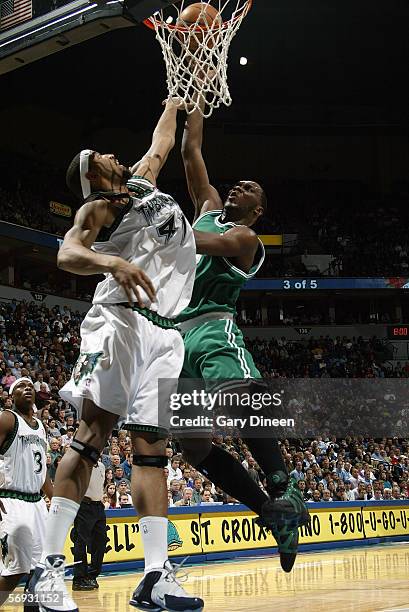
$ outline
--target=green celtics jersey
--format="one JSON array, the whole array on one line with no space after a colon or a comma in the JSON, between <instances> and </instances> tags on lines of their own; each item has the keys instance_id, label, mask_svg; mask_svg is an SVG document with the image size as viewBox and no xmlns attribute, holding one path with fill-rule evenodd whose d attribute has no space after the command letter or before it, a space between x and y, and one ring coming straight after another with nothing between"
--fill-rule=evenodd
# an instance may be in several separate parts
<instances>
[{"instance_id":1,"label":"green celtics jersey","mask_svg":"<svg viewBox=\"0 0 409 612\"><path fill-rule=\"evenodd\" d=\"M178 323L202 315L213 312L221 312L236 313L236 304L241 290L245 283L257 273L263 263L265 254L263 245L260 240L260 245L256 255L256 261L248 274L235 266L226 258L218 256L202 255L197 255L196 273L192 297L188 307L181 312L176 319ZM221 211L211 211L201 215L192 227L199 231L223 234L237 225L231 222L225 223L220 222Z\"/></svg>"}]
</instances>

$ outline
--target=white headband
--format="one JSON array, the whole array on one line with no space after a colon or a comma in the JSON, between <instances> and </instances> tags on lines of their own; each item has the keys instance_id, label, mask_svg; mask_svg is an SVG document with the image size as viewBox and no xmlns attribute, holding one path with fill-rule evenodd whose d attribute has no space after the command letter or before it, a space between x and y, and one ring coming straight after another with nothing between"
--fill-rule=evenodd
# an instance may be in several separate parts
<instances>
[{"instance_id":1,"label":"white headband","mask_svg":"<svg viewBox=\"0 0 409 612\"><path fill-rule=\"evenodd\" d=\"M90 156L95 152L88 149L80 151L80 176L82 192L84 198L87 198L91 193L91 184L89 180L86 176L89 170L89 160Z\"/></svg>"},{"instance_id":2,"label":"white headband","mask_svg":"<svg viewBox=\"0 0 409 612\"><path fill-rule=\"evenodd\" d=\"M22 382L25 381L29 382L33 384L31 378L27 377L20 377L20 378L13 382L9 389L9 395L11 396L15 387Z\"/></svg>"}]
</instances>

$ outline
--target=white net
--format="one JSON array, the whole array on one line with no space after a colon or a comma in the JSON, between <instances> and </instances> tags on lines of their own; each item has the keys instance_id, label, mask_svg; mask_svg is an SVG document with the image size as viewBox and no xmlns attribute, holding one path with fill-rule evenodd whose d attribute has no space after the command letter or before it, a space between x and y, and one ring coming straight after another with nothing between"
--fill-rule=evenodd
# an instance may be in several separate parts
<instances>
[{"instance_id":1,"label":"white net","mask_svg":"<svg viewBox=\"0 0 409 612\"><path fill-rule=\"evenodd\" d=\"M174 5L157 13L145 21L145 24L155 30L157 39L160 43L167 70L167 84L170 97L177 97L182 100L187 113L192 113L197 109L206 117L210 116L214 110L223 104L229 106L232 101L227 81L228 58L230 44L252 4L252 0L209 0L194 3L194 7L201 6L195 21L184 21L181 15L187 8L192 6L192 2L183 0L180 4Z\"/></svg>"}]
</instances>

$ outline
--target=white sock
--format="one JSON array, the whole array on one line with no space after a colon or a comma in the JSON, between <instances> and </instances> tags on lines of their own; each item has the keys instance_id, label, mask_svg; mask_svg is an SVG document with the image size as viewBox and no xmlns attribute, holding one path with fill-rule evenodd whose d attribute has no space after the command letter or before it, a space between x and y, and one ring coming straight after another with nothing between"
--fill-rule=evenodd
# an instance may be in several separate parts
<instances>
[{"instance_id":1,"label":"white sock","mask_svg":"<svg viewBox=\"0 0 409 612\"><path fill-rule=\"evenodd\" d=\"M51 504L46 523L46 535L44 548L40 563L44 565L45 559L48 555L55 554L62 554L64 549L64 545L70 528L75 518L79 508L79 504L69 499L61 497L52 497Z\"/></svg>"},{"instance_id":2,"label":"white sock","mask_svg":"<svg viewBox=\"0 0 409 612\"><path fill-rule=\"evenodd\" d=\"M164 517L154 517L148 516L140 519L139 524L144 549L145 565L145 575L149 572L154 570L163 569L164 564L168 558L168 519Z\"/></svg>"}]
</instances>

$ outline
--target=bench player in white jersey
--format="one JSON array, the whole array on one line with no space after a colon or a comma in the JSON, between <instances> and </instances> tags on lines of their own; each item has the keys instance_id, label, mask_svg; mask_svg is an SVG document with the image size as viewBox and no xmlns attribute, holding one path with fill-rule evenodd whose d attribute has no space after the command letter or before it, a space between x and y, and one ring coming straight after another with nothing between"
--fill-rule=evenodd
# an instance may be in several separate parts
<instances>
[{"instance_id":1,"label":"bench player in white jersey","mask_svg":"<svg viewBox=\"0 0 409 612\"><path fill-rule=\"evenodd\" d=\"M22 578L33 570L40 559L44 543L47 512L46 504L41 495L41 489L51 498L52 494L52 485L46 471L46 461L47 441L43 424L34 415L33 408L35 397L34 386L30 378L22 377L12 384L9 391L14 403L13 410L4 410L0 415L0 500L3 506L0 521L0 605L6 601L8 593L12 592Z\"/></svg>"},{"instance_id":2,"label":"bench player in white jersey","mask_svg":"<svg viewBox=\"0 0 409 612\"><path fill-rule=\"evenodd\" d=\"M81 415L79 429L56 474L55 491L50 511L43 557L30 584L30 589L36 593L49 590L51 581L57 579L57 591L64 591L64 603L61 607L42 606L43 611L74 612L79 610L64 586L64 558L62 553L66 537L89 483L90 473L119 417L126 420L125 428L131 431L133 444L132 499L140 517L139 525L145 553L145 577L134 594L130 604L149 610L202 610L203 600L188 595L176 580L167 550L168 506L167 487L163 469L166 465L165 448L166 430L161 430L158 420L158 378L177 378L182 367L184 355L183 341L171 320L189 303L195 275L195 247L193 233L180 208L171 196L161 193L156 187L156 179L174 145L177 107L169 100L154 133L151 147L145 156L129 171L113 155L84 150L74 158L67 172L67 182L71 190L86 201L77 213L73 228L66 235L58 257L58 266L72 273L86 275L105 273L105 278L96 288L92 306L81 326L81 352L70 381L61 389L61 397L75 406Z\"/></svg>"}]
</instances>

